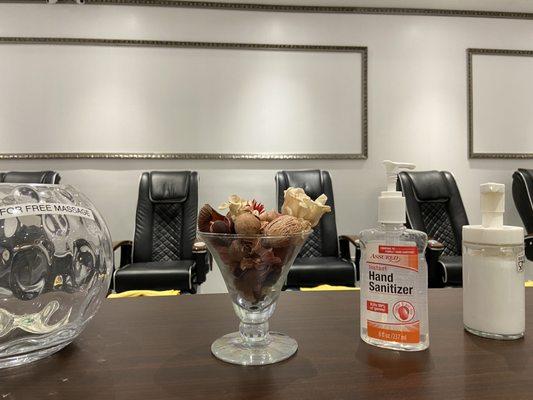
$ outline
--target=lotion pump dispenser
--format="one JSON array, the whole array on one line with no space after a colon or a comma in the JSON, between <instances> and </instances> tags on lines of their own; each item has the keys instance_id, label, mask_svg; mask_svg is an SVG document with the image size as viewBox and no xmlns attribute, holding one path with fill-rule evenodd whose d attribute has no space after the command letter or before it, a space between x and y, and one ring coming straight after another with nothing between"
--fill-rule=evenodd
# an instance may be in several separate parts
<instances>
[{"instance_id":1,"label":"lotion pump dispenser","mask_svg":"<svg viewBox=\"0 0 533 400\"><path fill-rule=\"evenodd\" d=\"M383 162L386 172L386 190L382 192L378 199L378 228L365 230L360 233L360 240L362 251L360 306L361 339L369 344L395 350L417 351L426 349L429 345L427 298L427 267L424 255L427 243L427 235L423 232L407 229L404 225L406 221L406 204L401 192L396 190L397 174L401 168L414 169L415 165L407 163L400 163L387 160Z\"/></svg>"},{"instance_id":2,"label":"lotion pump dispenser","mask_svg":"<svg viewBox=\"0 0 533 400\"><path fill-rule=\"evenodd\" d=\"M508 226L503 225L503 217L505 209L505 185L497 183L485 183L480 186L480 204L483 224L463 226L463 316L465 329L474 334L484 337L496 339L516 339L524 336L525 324L524 254L524 232L522 227Z\"/></svg>"}]
</instances>

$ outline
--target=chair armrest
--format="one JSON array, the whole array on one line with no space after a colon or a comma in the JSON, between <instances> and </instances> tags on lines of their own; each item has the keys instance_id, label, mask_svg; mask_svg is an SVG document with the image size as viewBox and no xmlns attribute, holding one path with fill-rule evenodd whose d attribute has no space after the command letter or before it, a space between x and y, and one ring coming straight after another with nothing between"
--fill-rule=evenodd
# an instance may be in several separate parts
<instances>
[{"instance_id":1,"label":"chair armrest","mask_svg":"<svg viewBox=\"0 0 533 400\"><path fill-rule=\"evenodd\" d=\"M359 268L361 255L360 242L360 238L356 235L339 235L339 248L340 258L351 262L352 261L350 249L350 243L355 247L355 258L356 276L356 280L359 281L360 277L360 270Z\"/></svg>"},{"instance_id":2,"label":"chair armrest","mask_svg":"<svg viewBox=\"0 0 533 400\"><path fill-rule=\"evenodd\" d=\"M131 240L123 240L121 241L113 242L113 252L117 251L116 250L120 249L120 263L119 267L121 267L125 265L130 264L132 260L132 248L133 244Z\"/></svg>"},{"instance_id":3,"label":"chair armrest","mask_svg":"<svg viewBox=\"0 0 533 400\"><path fill-rule=\"evenodd\" d=\"M356 235L340 235L339 237L339 241L347 241L357 247L359 247L359 242L360 238Z\"/></svg>"},{"instance_id":4,"label":"chair armrest","mask_svg":"<svg viewBox=\"0 0 533 400\"><path fill-rule=\"evenodd\" d=\"M441 243L435 240L432 239L428 240L428 244L425 255L428 267L428 287L432 288L437 287L444 287L447 280L446 276L446 272L443 266L439 261L441 255L444 250L445 246Z\"/></svg>"},{"instance_id":5,"label":"chair armrest","mask_svg":"<svg viewBox=\"0 0 533 400\"><path fill-rule=\"evenodd\" d=\"M529 234L525 236L524 245L525 243L525 253L526 257L528 260L533 262L533 234Z\"/></svg>"},{"instance_id":6,"label":"chair armrest","mask_svg":"<svg viewBox=\"0 0 533 400\"><path fill-rule=\"evenodd\" d=\"M208 251L205 243L201 241L194 241L192 251L193 259L195 262L195 276L196 284L201 284L205 282L207 273L210 269L211 261L211 257Z\"/></svg>"},{"instance_id":7,"label":"chair armrest","mask_svg":"<svg viewBox=\"0 0 533 400\"><path fill-rule=\"evenodd\" d=\"M114 241L113 244L113 251L115 251L119 248L123 246L130 245L130 246L132 245L132 241L130 240L123 240L119 241Z\"/></svg>"}]
</instances>

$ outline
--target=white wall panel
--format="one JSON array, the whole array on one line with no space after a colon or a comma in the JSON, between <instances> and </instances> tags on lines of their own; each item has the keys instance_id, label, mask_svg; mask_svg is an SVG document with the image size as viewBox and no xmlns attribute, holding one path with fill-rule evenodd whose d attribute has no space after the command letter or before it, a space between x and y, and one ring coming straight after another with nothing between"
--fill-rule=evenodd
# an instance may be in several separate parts
<instances>
[{"instance_id":1,"label":"white wall panel","mask_svg":"<svg viewBox=\"0 0 533 400\"><path fill-rule=\"evenodd\" d=\"M526 153L533 154L533 56L472 54L472 101L473 123L473 152L478 154L489 153L507 154L512 153Z\"/></svg>"},{"instance_id":2,"label":"white wall panel","mask_svg":"<svg viewBox=\"0 0 533 400\"><path fill-rule=\"evenodd\" d=\"M354 157L363 152L363 55L359 49L327 48L288 50L274 46L266 49L246 48L242 49L158 47L143 45L136 47L114 46L110 43L95 45L47 43L43 44L0 43L0 59L10 60L0 64L0 140L5 140L1 153L185 153L194 155L199 153L284 155L321 154L327 153Z\"/></svg>"}]
</instances>

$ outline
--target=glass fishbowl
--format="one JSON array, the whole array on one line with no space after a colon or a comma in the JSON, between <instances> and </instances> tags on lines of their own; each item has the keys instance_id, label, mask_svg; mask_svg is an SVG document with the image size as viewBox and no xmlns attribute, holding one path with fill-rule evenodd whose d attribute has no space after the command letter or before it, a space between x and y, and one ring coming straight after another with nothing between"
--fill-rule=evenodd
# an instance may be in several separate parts
<instances>
[{"instance_id":1,"label":"glass fishbowl","mask_svg":"<svg viewBox=\"0 0 533 400\"><path fill-rule=\"evenodd\" d=\"M38 184L0 184L0 368L14 366L34 361L50 355L66 346L76 338L95 314L108 291L113 267L112 243L108 229L104 221L88 198L71 186Z\"/></svg>"}]
</instances>

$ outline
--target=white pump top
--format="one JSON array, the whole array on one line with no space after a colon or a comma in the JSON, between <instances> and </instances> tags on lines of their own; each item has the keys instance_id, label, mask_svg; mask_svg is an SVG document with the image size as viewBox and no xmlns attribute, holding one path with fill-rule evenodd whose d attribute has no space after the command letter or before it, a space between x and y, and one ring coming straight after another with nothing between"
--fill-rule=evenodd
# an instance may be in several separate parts
<instances>
[{"instance_id":1,"label":"white pump top","mask_svg":"<svg viewBox=\"0 0 533 400\"><path fill-rule=\"evenodd\" d=\"M522 227L506 226L503 225L503 216L505 209L505 185L498 183L485 183L480 185L480 208L482 216L482 225L469 225L463 227L463 240L468 242L493 245L514 245L523 244L524 234Z\"/></svg>"},{"instance_id":2,"label":"white pump top","mask_svg":"<svg viewBox=\"0 0 533 400\"><path fill-rule=\"evenodd\" d=\"M505 185L497 183L486 183L480 185L480 208L482 215L482 226L485 228L503 228L503 216L505 209Z\"/></svg>"},{"instance_id":3,"label":"white pump top","mask_svg":"<svg viewBox=\"0 0 533 400\"><path fill-rule=\"evenodd\" d=\"M378 199L378 221L381 223L404 224L406 221L406 208L405 199L402 195L401 191L397 191L396 188L397 175L400 169L415 169L415 164L394 162L386 159L383 163L386 170L386 174L387 190L382 192L380 197Z\"/></svg>"}]
</instances>

